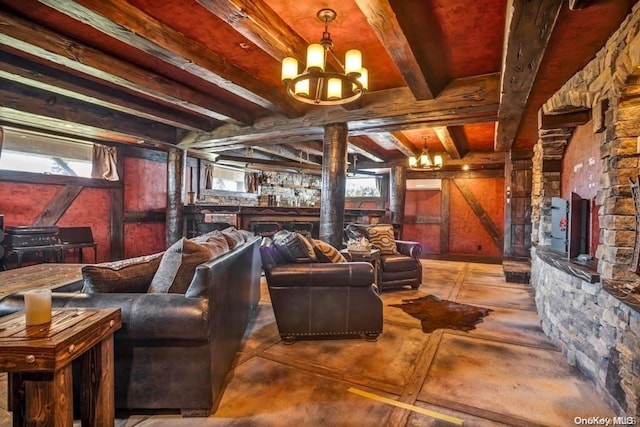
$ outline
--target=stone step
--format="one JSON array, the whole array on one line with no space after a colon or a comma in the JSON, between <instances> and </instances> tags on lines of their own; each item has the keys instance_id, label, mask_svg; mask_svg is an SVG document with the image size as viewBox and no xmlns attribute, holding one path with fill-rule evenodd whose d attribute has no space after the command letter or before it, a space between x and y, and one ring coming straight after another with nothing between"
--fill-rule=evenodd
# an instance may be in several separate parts
<instances>
[{"instance_id":1,"label":"stone step","mask_svg":"<svg viewBox=\"0 0 640 427\"><path fill-rule=\"evenodd\" d=\"M518 283L529 283L530 281L531 265L529 260L503 260L503 270L505 278L507 282Z\"/></svg>"}]
</instances>

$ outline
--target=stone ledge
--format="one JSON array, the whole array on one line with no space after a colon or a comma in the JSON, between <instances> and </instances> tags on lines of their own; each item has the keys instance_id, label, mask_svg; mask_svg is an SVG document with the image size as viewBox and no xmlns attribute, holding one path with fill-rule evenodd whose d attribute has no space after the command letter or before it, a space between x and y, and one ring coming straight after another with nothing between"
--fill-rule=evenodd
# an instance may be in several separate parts
<instances>
[{"instance_id":1,"label":"stone ledge","mask_svg":"<svg viewBox=\"0 0 640 427\"><path fill-rule=\"evenodd\" d=\"M640 312L640 291L637 287L633 286L628 282L606 279L602 283L603 289L615 298L617 299L637 312Z\"/></svg>"},{"instance_id":2,"label":"stone ledge","mask_svg":"<svg viewBox=\"0 0 640 427\"><path fill-rule=\"evenodd\" d=\"M536 247L536 256L546 263L568 274L590 283L595 283L600 281L600 276L597 272L597 269L594 262L589 262L581 263L567 259L566 257L550 249L540 246Z\"/></svg>"}]
</instances>

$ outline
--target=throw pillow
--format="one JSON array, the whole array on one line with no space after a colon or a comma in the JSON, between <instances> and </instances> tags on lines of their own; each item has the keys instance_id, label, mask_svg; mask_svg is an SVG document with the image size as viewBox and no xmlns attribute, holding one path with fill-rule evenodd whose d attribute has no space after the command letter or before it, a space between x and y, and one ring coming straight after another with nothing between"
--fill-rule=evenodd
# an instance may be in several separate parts
<instances>
[{"instance_id":1,"label":"throw pillow","mask_svg":"<svg viewBox=\"0 0 640 427\"><path fill-rule=\"evenodd\" d=\"M117 261L84 266L82 269L83 280L84 284L82 293L135 293L146 292L160 264L163 253L159 253Z\"/></svg>"},{"instance_id":2,"label":"throw pillow","mask_svg":"<svg viewBox=\"0 0 640 427\"><path fill-rule=\"evenodd\" d=\"M389 224L382 224L378 225L369 226L367 230L369 236L369 240L372 245L377 247L383 255L397 254L398 252L394 234L393 225Z\"/></svg>"},{"instance_id":3,"label":"throw pillow","mask_svg":"<svg viewBox=\"0 0 640 427\"><path fill-rule=\"evenodd\" d=\"M273 236L273 243L286 261L292 263L305 263L316 262L315 251L312 257L305 244L301 239L299 234L285 230L281 230Z\"/></svg>"},{"instance_id":4,"label":"throw pillow","mask_svg":"<svg viewBox=\"0 0 640 427\"><path fill-rule=\"evenodd\" d=\"M245 240L244 236L234 227L230 227L222 231L222 234L227 240L230 249L234 249L244 244Z\"/></svg>"},{"instance_id":5,"label":"throw pillow","mask_svg":"<svg viewBox=\"0 0 640 427\"><path fill-rule=\"evenodd\" d=\"M206 241L198 242L201 245L211 250L211 260L229 251L230 249L226 238L221 234L209 237Z\"/></svg>"},{"instance_id":6,"label":"throw pillow","mask_svg":"<svg viewBox=\"0 0 640 427\"><path fill-rule=\"evenodd\" d=\"M348 262L345 258L336 248L329 244L323 241L315 239L312 239L313 247L316 255L319 262L329 263L333 263Z\"/></svg>"},{"instance_id":7,"label":"throw pillow","mask_svg":"<svg viewBox=\"0 0 640 427\"><path fill-rule=\"evenodd\" d=\"M185 293L193 277L196 267L200 264L208 260L213 256L212 251L208 248L195 242L182 238L167 249L163 256L159 266L151 282L148 293Z\"/></svg>"}]
</instances>

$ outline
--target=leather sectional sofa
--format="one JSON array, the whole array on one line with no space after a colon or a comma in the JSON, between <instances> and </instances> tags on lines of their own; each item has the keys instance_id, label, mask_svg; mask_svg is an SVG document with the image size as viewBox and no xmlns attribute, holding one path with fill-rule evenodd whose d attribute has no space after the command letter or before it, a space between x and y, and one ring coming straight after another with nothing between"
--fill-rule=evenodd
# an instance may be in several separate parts
<instances>
[{"instance_id":1,"label":"leather sectional sofa","mask_svg":"<svg viewBox=\"0 0 640 427\"><path fill-rule=\"evenodd\" d=\"M260 238L247 232L235 233L232 240L234 248L226 248L218 233L214 231L219 246L206 240L212 236L178 242L162 254L90 266L83 269L84 288L82 293L53 293L53 307L121 307L123 327L114 334L115 386L115 403L117 409L178 409L186 416L207 416L216 410L247 325L260 297L260 261L259 252ZM19 293L5 298L0 302L0 315L23 309L23 297ZM170 254L180 263L177 273L169 273L169 281L157 279ZM185 261L187 248L194 248L209 259L204 260L195 258ZM180 287L176 284L180 275L186 281ZM209 244L210 253L201 249ZM172 247L182 244L180 248L172 252Z\"/></svg>"}]
</instances>

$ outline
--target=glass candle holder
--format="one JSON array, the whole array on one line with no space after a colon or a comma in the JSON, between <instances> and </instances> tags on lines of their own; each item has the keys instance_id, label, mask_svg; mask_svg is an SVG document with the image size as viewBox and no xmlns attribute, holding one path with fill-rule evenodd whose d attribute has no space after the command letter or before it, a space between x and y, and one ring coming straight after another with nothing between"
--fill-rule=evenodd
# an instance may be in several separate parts
<instances>
[{"instance_id":1,"label":"glass candle holder","mask_svg":"<svg viewBox=\"0 0 640 427\"><path fill-rule=\"evenodd\" d=\"M51 322L52 310L51 293L51 289L38 289L24 292L25 313L26 319L26 325L38 325Z\"/></svg>"}]
</instances>

